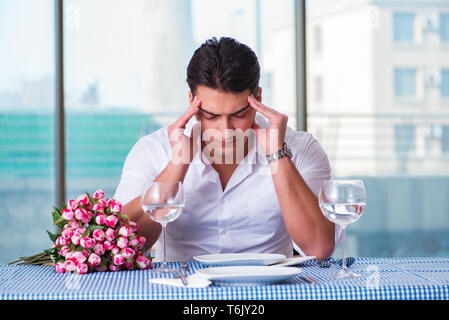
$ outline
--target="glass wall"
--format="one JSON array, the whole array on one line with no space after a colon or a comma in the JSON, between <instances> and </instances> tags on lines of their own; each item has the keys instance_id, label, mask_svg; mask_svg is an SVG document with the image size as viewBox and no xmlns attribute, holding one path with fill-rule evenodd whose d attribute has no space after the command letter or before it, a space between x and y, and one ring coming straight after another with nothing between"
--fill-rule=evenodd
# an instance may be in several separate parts
<instances>
[{"instance_id":1,"label":"glass wall","mask_svg":"<svg viewBox=\"0 0 449 320\"><path fill-rule=\"evenodd\" d=\"M50 213L55 201L54 173L55 169L54 148L54 95L54 25L53 0L18 0L16 1L0 1L0 175L0 200L1 204L0 217L0 263L7 263L19 257L37 253L51 245L44 230L51 230L51 217Z\"/></svg>"},{"instance_id":2,"label":"glass wall","mask_svg":"<svg viewBox=\"0 0 449 320\"><path fill-rule=\"evenodd\" d=\"M66 158L65 168L67 200L102 187L108 197L112 197L119 180L125 156L140 137L174 121L188 107L188 88L185 80L187 64L195 49L210 37L230 36L252 47L259 57L262 70L261 80L263 102L290 115L290 126L295 127L294 9L292 0L272 1L264 0L246 1L190 0L136 0L131 2L119 0L65 0L63 9ZM55 59L54 54L55 22L54 1L48 0L0 1L0 71L0 199L5 207L0 213L0 263L6 263L20 256L35 254L51 245L45 232L52 229L51 210L55 204L55 142L54 135Z\"/></svg>"},{"instance_id":3,"label":"glass wall","mask_svg":"<svg viewBox=\"0 0 449 320\"><path fill-rule=\"evenodd\" d=\"M447 97L447 71L449 67L449 48L447 44L447 15L449 11L449 1L431 2L415 0L400 1L359 1L309 0L307 8L307 30L308 128L320 141L328 153L335 178L362 178L366 184L368 203L364 216L348 229L348 251L350 255L379 257L392 256L447 256L449 252L449 157L448 151L449 131L449 101Z\"/></svg>"},{"instance_id":4,"label":"glass wall","mask_svg":"<svg viewBox=\"0 0 449 320\"><path fill-rule=\"evenodd\" d=\"M214 36L231 36L253 48L260 58L262 73L263 101L268 105L273 105L290 115L291 126L295 127L293 19L293 4L291 0L278 2L261 1L159 0L136 0L131 3L119 0L71 0L64 1L65 11L65 65L66 113L67 197L72 198L83 192L103 188L107 196L112 197L119 180L124 160L130 149L140 137L174 121L188 107L188 87L186 83L186 69L193 52L202 42Z\"/></svg>"}]
</instances>

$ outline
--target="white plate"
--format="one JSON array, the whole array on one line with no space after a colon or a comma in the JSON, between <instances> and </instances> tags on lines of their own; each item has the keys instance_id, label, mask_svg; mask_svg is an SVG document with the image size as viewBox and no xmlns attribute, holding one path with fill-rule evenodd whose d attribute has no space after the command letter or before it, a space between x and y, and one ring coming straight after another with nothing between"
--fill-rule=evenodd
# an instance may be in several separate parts
<instances>
[{"instance_id":1,"label":"white plate","mask_svg":"<svg viewBox=\"0 0 449 320\"><path fill-rule=\"evenodd\" d=\"M271 265L276 266L289 266L301 264L305 262L317 258L314 256L303 256L305 257L299 256L293 256L295 257L287 258L285 259L280 261L273 264Z\"/></svg>"},{"instance_id":2,"label":"white plate","mask_svg":"<svg viewBox=\"0 0 449 320\"><path fill-rule=\"evenodd\" d=\"M301 269L288 267L264 266L229 266L227 267L216 267L201 269L197 271L199 275L217 284L234 285L248 285L271 284L283 281L291 278L301 273Z\"/></svg>"},{"instance_id":3,"label":"white plate","mask_svg":"<svg viewBox=\"0 0 449 320\"><path fill-rule=\"evenodd\" d=\"M206 255L194 256L193 259L200 262L205 265L210 266L226 266L249 265L268 265L276 263L285 259L287 256L280 254L271 254L249 253L227 253L225 254L210 254Z\"/></svg>"}]
</instances>

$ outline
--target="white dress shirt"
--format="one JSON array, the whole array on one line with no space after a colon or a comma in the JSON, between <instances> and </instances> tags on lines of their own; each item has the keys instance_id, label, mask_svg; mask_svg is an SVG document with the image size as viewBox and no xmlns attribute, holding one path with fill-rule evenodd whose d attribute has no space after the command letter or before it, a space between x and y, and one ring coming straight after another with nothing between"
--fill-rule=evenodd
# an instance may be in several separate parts
<instances>
[{"instance_id":1,"label":"white dress shirt","mask_svg":"<svg viewBox=\"0 0 449 320\"><path fill-rule=\"evenodd\" d=\"M261 147L256 140L254 145L232 175L223 192L218 174L201 151L195 155L184 178L185 209L178 219L168 224L166 229L167 261L178 261L191 260L193 256L202 254L247 252L256 253L277 253L292 257L293 247L302 255L302 250L293 242L287 231L278 200L270 168ZM126 158L121 178L114 197L124 205L141 195L144 186L154 180L163 170L171 159L171 149L166 126L139 139ZM286 132L285 141L289 146L293 154L292 161L311 190L318 196L321 181L330 179L331 171L327 156L317 140L309 133L296 131L289 127ZM267 128L270 124L261 114L256 113L256 123L262 128ZM160 236L156 244L156 261L162 261L162 240ZM197 120L193 116L186 126L185 134L189 136L191 128ZM335 241L337 245L340 232L336 225Z\"/></svg>"}]
</instances>

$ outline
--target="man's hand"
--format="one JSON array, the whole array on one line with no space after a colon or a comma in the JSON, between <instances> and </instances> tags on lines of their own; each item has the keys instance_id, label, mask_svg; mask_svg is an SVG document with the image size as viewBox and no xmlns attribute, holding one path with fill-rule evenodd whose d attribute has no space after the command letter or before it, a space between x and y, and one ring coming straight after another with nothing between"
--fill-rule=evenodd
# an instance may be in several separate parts
<instances>
[{"instance_id":1,"label":"man's hand","mask_svg":"<svg viewBox=\"0 0 449 320\"><path fill-rule=\"evenodd\" d=\"M256 99L251 95L247 97L249 103L254 109L262 114L269 120L270 124L269 128L261 129L255 122L252 128L254 129L259 142L264 149L267 155L269 155L282 149L285 137L286 129L287 128L288 116L278 112L275 110L264 105Z\"/></svg>"},{"instance_id":2,"label":"man's hand","mask_svg":"<svg viewBox=\"0 0 449 320\"><path fill-rule=\"evenodd\" d=\"M167 127L172 153L172 157L171 161L175 164L189 164L198 150L198 146L196 141L201 132L199 122L192 127L190 138L184 134L185 127L187 123L191 118L193 116L198 113L201 102L196 96L191 102L189 107L184 114L180 117L172 124Z\"/></svg>"}]
</instances>

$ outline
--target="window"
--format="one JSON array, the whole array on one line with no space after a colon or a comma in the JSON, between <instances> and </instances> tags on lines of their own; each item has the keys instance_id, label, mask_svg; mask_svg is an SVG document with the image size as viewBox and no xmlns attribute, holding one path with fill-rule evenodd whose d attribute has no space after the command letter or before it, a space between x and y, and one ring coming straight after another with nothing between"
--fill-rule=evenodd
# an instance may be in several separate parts
<instances>
[{"instance_id":1,"label":"window","mask_svg":"<svg viewBox=\"0 0 449 320\"><path fill-rule=\"evenodd\" d=\"M447 69L441 71L441 82L440 86L441 94L442 97L449 97L449 69Z\"/></svg>"},{"instance_id":2,"label":"window","mask_svg":"<svg viewBox=\"0 0 449 320\"><path fill-rule=\"evenodd\" d=\"M293 63L293 8L290 0L281 2L261 1L253 2L196 0L192 1L174 0L158 2L157 9L150 5L152 1L138 0L132 2L101 0L94 1L70 0L64 2L66 9L65 29L66 117L67 135L66 158L67 198L74 198L88 187L90 191L100 187L111 197L119 181L122 167L127 154L140 137L150 133L173 121L184 112L188 105L188 87L185 80L186 67L195 49L205 40L214 36L230 36L250 46L260 58L264 103L277 106L295 120L294 70ZM256 21L260 21L259 30Z\"/></svg>"},{"instance_id":3,"label":"window","mask_svg":"<svg viewBox=\"0 0 449 320\"><path fill-rule=\"evenodd\" d=\"M416 95L416 69L398 69L398 68L394 70L394 95L397 97L412 97Z\"/></svg>"},{"instance_id":4,"label":"window","mask_svg":"<svg viewBox=\"0 0 449 320\"><path fill-rule=\"evenodd\" d=\"M441 96L448 93L448 71L449 52L443 42L431 40L437 35L428 33L419 50L412 46L398 46L396 42L410 42L416 40L413 14L392 14L392 1L376 1L380 28L369 24L370 18L370 1L363 5L358 1L309 1L307 9L307 73L307 128L320 142L327 154L331 165L333 179L362 179L365 183L368 203L364 215L347 229L347 251L349 255L382 257L429 256L449 256L449 220L448 216L449 198L449 110L445 99L441 99L438 88L441 84ZM448 8L440 3L428 1L401 1L401 7L410 12L435 12L438 16ZM312 30L318 23L326 33L321 46L327 49L318 57L312 53L316 35ZM426 88L419 82L428 67L436 77L432 86ZM325 88L321 91L322 103L316 100L317 74L326 82ZM386 25L393 25L393 42L384 41L392 36ZM427 90L420 100L422 90ZM341 254L340 247L334 255Z\"/></svg>"},{"instance_id":5,"label":"window","mask_svg":"<svg viewBox=\"0 0 449 320\"><path fill-rule=\"evenodd\" d=\"M322 50L322 30L320 26L315 26L313 30L314 34L314 50L317 52L321 52Z\"/></svg>"},{"instance_id":6,"label":"window","mask_svg":"<svg viewBox=\"0 0 449 320\"><path fill-rule=\"evenodd\" d=\"M51 230L51 218L50 213L55 202L55 173L54 112L55 108L54 99L54 27L53 0L33 1L0 1L0 138L0 200L1 204L0 217L0 263L4 264L14 260L21 256L28 256L41 251L51 245L45 230Z\"/></svg>"},{"instance_id":7,"label":"window","mask_svg":"<svg viewBox=\"0 0 449 320\"><path fill-rule=\"evenodd\" d=\"M447 14L440 14L440 21L439 25L440 37L441 41L445 42L449 42L449 14L445 13Z\"/></svg>"},{"instance_id":8,"label":"window","mask_svg":"<svg viewBox=\"0 0 449 320\"><path fill-rule=\"evenodd\" d=\"M393 31L394 41L399 42L414 42L414 27L415 15L411 13L394 13L393 18Z\"/></svg>"},{"instance_id":9,"label":"window","mask_svg":"<svg viewBox=\"0 0 449 320\"><path fill-rule=\"evenodd\" d=\"M322 93L323 88L322 79L321 77L315 77L314 82L314 98L317 103L318 103L322 102L323 96L323 91Z\"/></svg>"}]
</instances>

